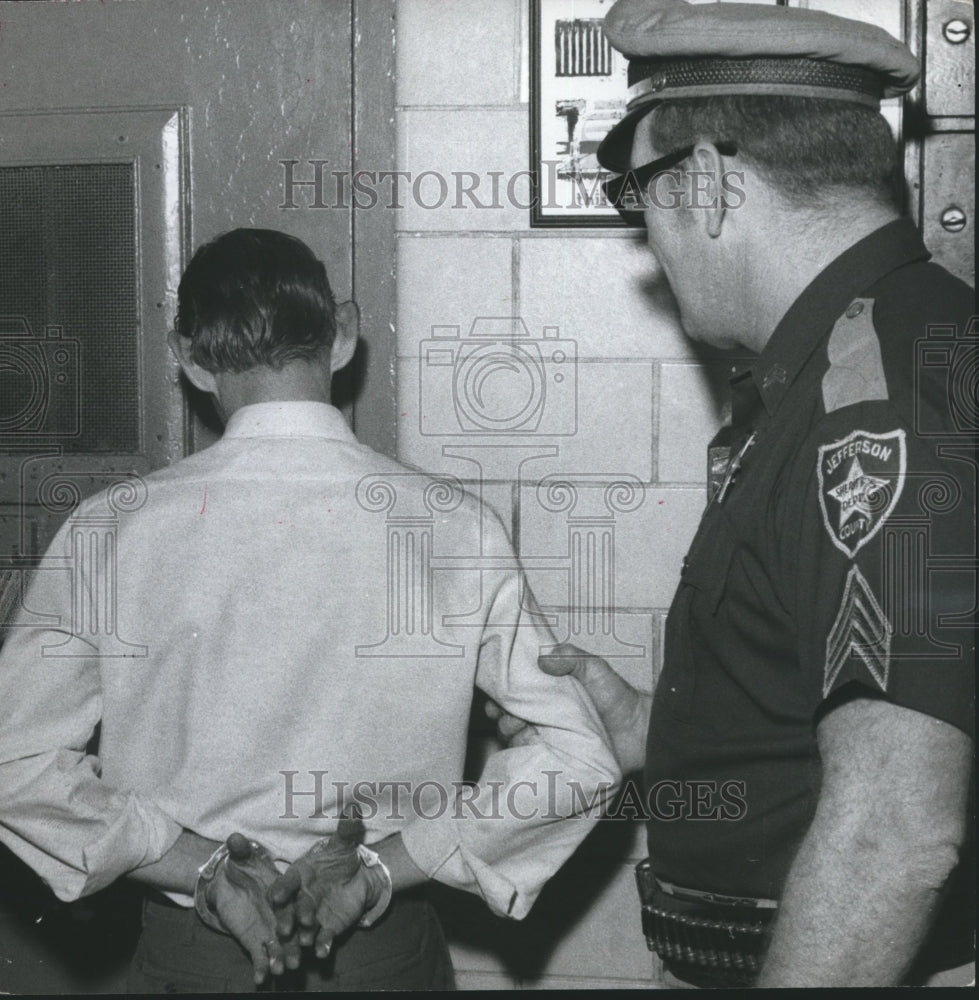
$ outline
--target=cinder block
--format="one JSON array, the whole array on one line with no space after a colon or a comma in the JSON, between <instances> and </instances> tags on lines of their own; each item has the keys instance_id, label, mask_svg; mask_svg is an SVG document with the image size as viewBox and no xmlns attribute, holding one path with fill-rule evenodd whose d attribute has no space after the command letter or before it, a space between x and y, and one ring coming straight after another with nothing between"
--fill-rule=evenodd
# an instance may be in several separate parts
<instances>
[{"instance_id":1,"label":"cinder block","mask_svg":"<svg viewBox=\"0 0 979 1000\"><path fill-rule=\"evenodd\" d=\"M397 6L397 104L402 105L473 105L506 104L516 102L518 85L521 5L517 0L496 0L491 4L474 0L456 0L448 4L440 0L401 0ZM474 61L474 39L479 39L478 66Z\"/></svg>"},{"instance_id":2,"label":"cinder block","mask_svg":"<svg viewBox=\"0 0 979 1000\"><path fill-rule=\"evenodd\" d=\"M513 312L511 296L512 276L512 241L504 237L433 236L413 237L401 235L397 245L397 320L398 353L400 357L419 358L420 343L433 338L433 328L459 326L461 335L466 337L475 318L482 316L509 316Z\"/></svg>"},{"instance_id":3,"label":"cinder block","mask_svg":"<svg viewBox=\"0 0 979 1000\"><path fill-rule=\"evenodd\" d=\"M522 317L531 329L556 325L562 336L577 340L579 357L608 358L693 358L693 348L680 328L675 302L655 257L643 241L616 238L572 237L520 240L520 285L519 306Z\"/></svg>"},{"instance_id":4,"label":"cinder block","mask_svg":"<svg viewBox=\"0 0 979 1000\"><path fill-rule=\"evenodd\" d=\"M515 106L511 108L409 109L398 111L398 162L400 170L409 172L409 178L402 182L402 208L398 211L397 229L404 231L517 231L529 227L530 182L528 177L529 143L525 107Z\"/></svg>"},{"instance_id":5,"label":"cinder block","mask_svg":"<svg viewBox=\"0 0 979 1000\"><path fill-rule=\"evenodd\" d=\"M569 355L559 366L548 356L553 348L538 336L532 340L519 364L504 350L501 365L490 347L484 348L464 337L432 340L422 346L422 358L398 360L399 457L426 469L448 472L469 479L509 480L530 483L558 473L570 476L593 470L650 481L653 469L653 372L650 363L574 359L575 343L564 341L561 348ZM491 433L517 413L529 413L528 421L508 432ZM539 393L536 413L531 405L533 393ZM474 357L472 350L487 352Z\"/></svg>"},{"instance_id":6,"label":"cinder block","mask_svg":"<svg viewBox=\"0 0 979 1000\"><path fill-rule=\"evenodd\" d=\"M618 611L615 617L615 630L616 636L636 647L641 646L645 652L641 657L617 655L612 651L605 657L616 672L638 690L648 693L652 691L658 669L660 637L659 635L660 613L644 613L640 614Z\"/></svg>"},{"instance_id":7,"label":"cinder block","mask_svg":"<svg viewBox=\"0 0 979 1000\"><path fill-rule=\"evenodd\" d=\"M660 482L681 482L706 484L707 446L721 424L727 395L726 379L731 375L732 365L684 363L665 363L660 366L657 477Z\"/></svg>"},{"instance_id":8,"label":"cinder block","mask_svg":"<svg viewBox=\"0 0 979 1000\"><path fill-rule=\"evenodd\" d=\"M704 489L646 487L636 509L622 510L626 498L635 503L637 498L620 496L617 510L606 501L605 482L577 481L568 488L556 481L520 490L519 554L539 603L546 606L568 607L606 604L609 588L601 583L609 575L614 581L612 606L625 608L668 608L677 584L681 563L704 510ZM607 562L602 552L609 551L611 567L604 577L600 571ZM585 523L584 518L599 518L604 510L606 522ZM588 602L589 585L598 599Z\"/></svg>"}]
</instances>

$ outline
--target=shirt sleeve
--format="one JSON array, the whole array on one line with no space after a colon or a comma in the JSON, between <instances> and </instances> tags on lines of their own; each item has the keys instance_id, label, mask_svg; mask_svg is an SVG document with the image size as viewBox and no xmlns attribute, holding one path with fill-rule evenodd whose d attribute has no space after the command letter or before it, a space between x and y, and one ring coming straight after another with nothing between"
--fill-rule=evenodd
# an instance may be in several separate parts
<instances>
[{"instance_id":1,"label":"shirt sleeve","mask_svg":"<svg viewBox=\"0 0 979 1000\"><path fill-rule=\"evenodd\" d=\"M489 755L476 786L457 791L449 807L425 811L435 818L407 823L402 832L405 847L417 865L432 879L478 894L495 913L519 919L527 914L546 881L556 872L596 823L604 806L615 793L621 777L607 735L583 687L571 677L551 677L537 669L538 654L556 644L535 604L500 524L494 522L491 549L514 567L495 574L480 647L476 677L477 686L509 713L530 723L536 736L531 744L503 749Z\"/></svg>"},{"instance_id":2,"label":"shirt sleeve","mask_svg":"<svg viewBox=\"0 0 979 1000\"><path fill-rule=\"evenodd\" d=\"M134 868L159 860L179 836L182 828L146 799L132 792L108 787L100 778L100 758L85 752L102 713L98 650L92 636L81 637L73 626L73 588L89 586L73 569L68 553L69 528L67 524L54 540L11 620L0 656L0 840L42 877L59 899L70 901L97 891Z\"/></svg>"},{"instance_id":3,"label":"shirt sleeve","mask_svg":"<svg viewBox=\"0 0 979 1000\"><path fill-rule=\"evenodd\" d=\"M795 524L800 545L795 562L797 608L802 624L802 662L817 705L847 685L856 685L898 704L946 721L973 735L976 583L975 459L968 438L949 436L935 438L917 431L886 400L845 407L823 418L799 456L803 516Z\"/></svg>"}]
</instances>

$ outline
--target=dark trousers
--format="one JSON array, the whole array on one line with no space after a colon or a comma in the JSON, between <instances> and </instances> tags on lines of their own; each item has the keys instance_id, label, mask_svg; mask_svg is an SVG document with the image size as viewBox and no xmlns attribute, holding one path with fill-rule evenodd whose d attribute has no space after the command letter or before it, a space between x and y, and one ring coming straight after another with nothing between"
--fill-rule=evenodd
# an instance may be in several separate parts
<instances>
[{"instance_id":1,"label":"dark trousers","mask_svg":"<svg viewBox=\"0 0 979 1000\"><path fill-rule=\"evenodd\" d=\"M352 930L336 940L328 958L320 962L309 950L300 969L267 981L266 988L291 991L353 991L395 989L434 990L454 988L451 962L439 921L423 892L397 894L385 915L372 928ZM147 898L143 910L143 931L129 971L127 990L131 993L251 992L255 990L251 962L246 953L232 938L207 928L192 909L180 908L161 897Z\"/></svg>"}]
</instances>

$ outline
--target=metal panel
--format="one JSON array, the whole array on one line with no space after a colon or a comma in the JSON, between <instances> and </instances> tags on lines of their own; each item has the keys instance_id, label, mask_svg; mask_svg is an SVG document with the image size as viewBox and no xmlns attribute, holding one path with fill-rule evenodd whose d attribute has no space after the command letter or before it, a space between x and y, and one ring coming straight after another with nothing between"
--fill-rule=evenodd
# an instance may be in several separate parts
<instances>
[{"instance_id":1,"label":"metal panel","mask_svg":"<svg viewBox=\"0 0 979 1000\"><path fill-rule=\"evenodd\" d=\"M924 4L925 24L924 54L925 58L925 111L932 116L972 116L975 112L975 48L973 3L962 0L929 0Z\"/></svg>"},{"instance_id":2,"label":"metal panel","mask_svg":"<svg viewBox=\"0 0 979 1000\"><path fill-rule=\"evenodd\" d=\"M67 452L134 453L140 451L138 262L136 240L135 164L125 162L18 166L0 166L0 366L3 393L0 397L0 443L53 441Z\"/></svg>"},{"instance_id":3,"label":"metal panel","mask_svg":"<svg viewBox=\"0 0 979 1000\"><path fill-rule=\"evenodd\" d=\"M2 209L23 251L17 280L0 281L0 342L9 363L0 374L7 399L0 424L0 511L8 528L21 516L21 530L0 535L0 555L28 561L44 549L69 508L48 504L39 492L40 484L72 465L72 492L79 497L95 492L120 475L143 475L179 457L184 451L183 402L166 342L183 245L183 129L180 109L159 108L124 111L69 111L0 115L0 173L21 192L22 203ZM36 398L16 408L17 397L29 388Z\"/></svg>"},{"instance_id":4,"label":"metal panel","mask_svg":"<svg viewBox=\"0 0 979 1000\"><path fill-rule=\"evenodd\" d=\"M975 146L973 133L939 133L927 137L923 144L923 166L922 229L925 242L933 254L936 261L970 284L974 283L975 217Z\"/></svg>"}]
</instances>

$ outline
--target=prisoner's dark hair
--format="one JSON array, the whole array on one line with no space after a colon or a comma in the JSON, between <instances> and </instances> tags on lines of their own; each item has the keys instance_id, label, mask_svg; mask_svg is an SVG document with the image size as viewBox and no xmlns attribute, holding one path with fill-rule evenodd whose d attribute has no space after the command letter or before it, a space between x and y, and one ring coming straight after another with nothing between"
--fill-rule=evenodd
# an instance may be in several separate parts
<instances>
[{"instance_id":1,"label":"prisoner's dark hair","mask_svg":"<svg viewBox=\"0 0 979 1000\"><path fill-rule=\"evenodd\" d=\"M650 117L653 141L665 153L705 140L733 142L746 160L790 203L798 207L817 207L835 192L856 190L892 207L898 204L896 146L886 121L876 109L842 101L784 96L721 95L661 102Z\"/></svg>"},{"instance_id":2,"label":"prisoner's dark hair","mask_svg":"<svg viewBox=\"0 0 979 1000\"><path fill-rule=\"evenodd\" d=\"M191 358L209 372L240 372L259 366L281 367L289 361L310 359L331 346L336 332L335 302L324 266L302 241L277 231L260 229L235 229L198 248L182 277L178 290L177 333L191 340Z\"/></svg>"}]
</instances>

